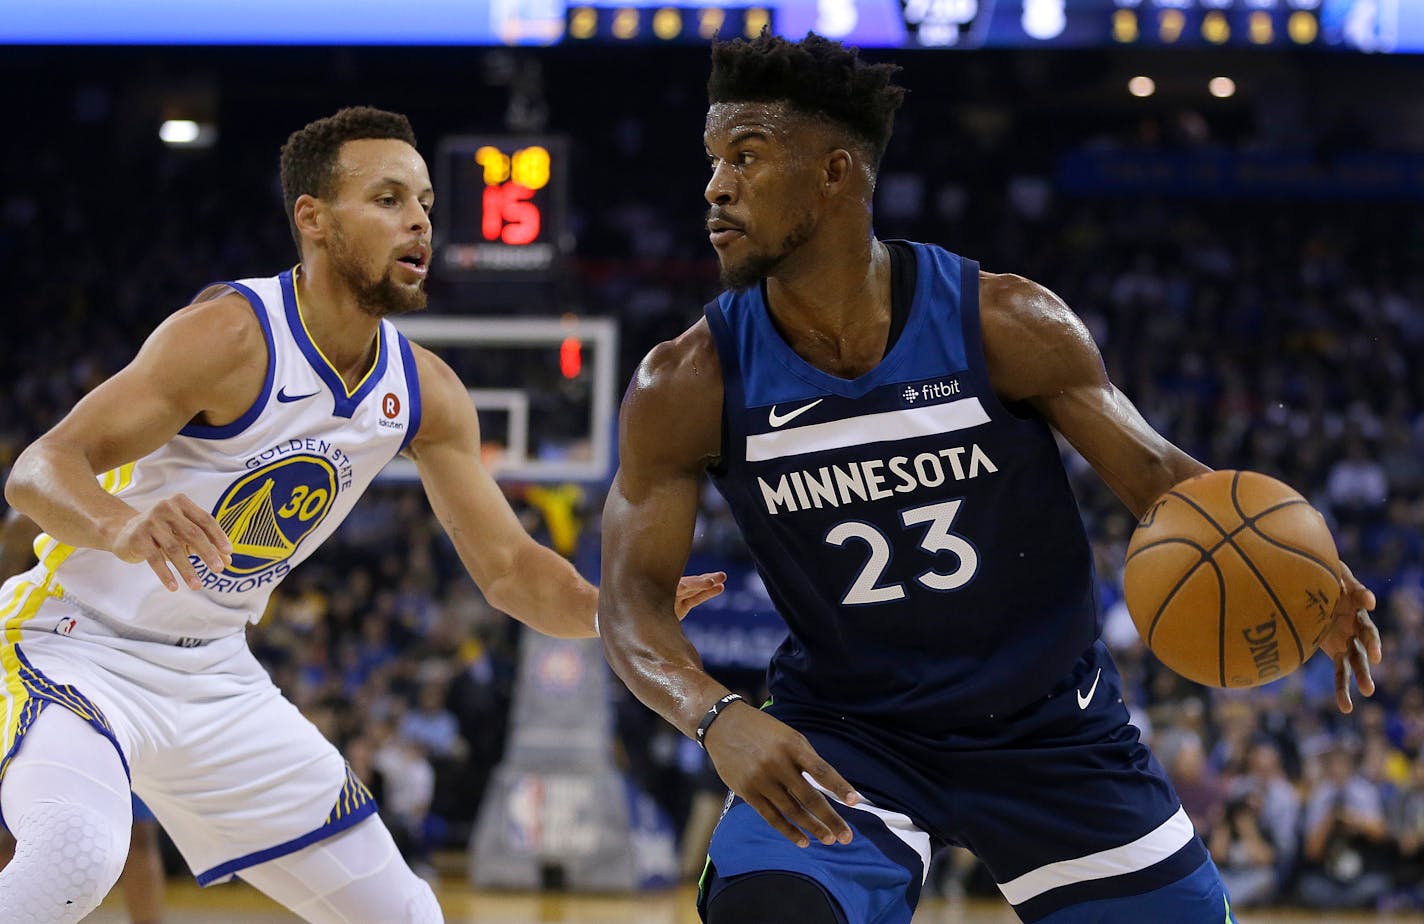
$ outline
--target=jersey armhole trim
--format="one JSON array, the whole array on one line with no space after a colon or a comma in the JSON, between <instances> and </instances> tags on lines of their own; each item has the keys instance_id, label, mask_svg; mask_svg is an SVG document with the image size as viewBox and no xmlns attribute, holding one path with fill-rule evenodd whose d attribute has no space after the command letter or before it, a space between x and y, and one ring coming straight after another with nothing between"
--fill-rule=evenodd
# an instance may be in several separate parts
<instances>
[{"instance_id":1,"label":"jersey armhole trim","mask_svg":"<svg viewBox=\"0 0 1424 924\"><path fill-rule=\"evenodd\" d=\"M421 422L422 410L418 369L408 340L403 334L397 333L398 343L407 390L409 409L406 433L397 452L403 452L417 435Z\"/></svg>"},{"instance_id":2,"label":"jersey armhole trim","mask_svg":"<svg viewBox=\"0 0 1424 924\"><path fill-rule=\"evenodd\" d=\"M1029 423L1041 422L1041 418L1024 402L1004 403L994 389L983 343L979 278L980 263L960 256L961 271L960 298L962 330L966 347L966 358L970 367L983 370L984 394L982 400L991 406L991 417L995 410L1001 411L1009 419Z\"/></svg>"},{"instance_id":3,"label":"jersey armhole trim","mask_svg":"<svg viewBox=\"0 0 1424 924\"><path fill-rule=\"evenodd\" d=\"M267 350L266 371L262 390L251 406L238 418L227 425L213 426L191 423L181 428L178 435L203 439L227 439L239 435L254 422L269 401L275 377L276 353L271 323L261 298L251 289L237 282L225 282L220 284L240 293L248 302L261 325ZM213 287L209 285L204 292Z\"/></svg>"},{"instance_id":4,"label":"jersey armhole trim","mask_svg":"<svg viewBox=\"0 0 1424 924\"><path fill-rule=\"evenodd\" d=\"M730 463L730 449L733 438L731 430L732 415L730 411L734 401L739 409L745 405L740 365L736 350L736 345L720 301L712 301L703 308L722 368L723 398L720 418L719 457L717 461L706 468L709 473L720 476L728 471Z\"/></svg>"}]
</instances>

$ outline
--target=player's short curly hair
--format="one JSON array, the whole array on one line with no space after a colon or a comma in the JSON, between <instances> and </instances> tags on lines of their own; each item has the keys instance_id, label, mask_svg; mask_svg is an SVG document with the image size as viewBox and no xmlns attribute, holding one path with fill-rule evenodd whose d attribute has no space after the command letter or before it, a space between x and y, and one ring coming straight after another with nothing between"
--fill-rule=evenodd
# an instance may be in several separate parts
<instances>
[{"instance_id":1,"label":"player's short curly hair","mask_svg":"<svg viewBox=\"0 0 1424 924\"><path fill-rule=\"evenodd\" d=\"M870 64L860 60L858 50L812 33L796 43L764 31L755 39L718 42L712 46L712 70L708 85L709 103L748 102L782 102L802 113L827 120L845 129L870 157L871 169L877 168L891 137L894 117L903 100L906 89L890 82L900 68L892 64Z\"/></svg>"},{"instance_id":2,"label":"player's short curly hair","mask_svg":"<svg viewBox=\"0 0 1424 924\"><path fill-rule=\"evenodd\" d=\"M396 139L416 147L415 133L405 115L369 107L346 107L332 115L312 122L290 135L280 152L280 177L284 202L294 241L301 255L301 236L295 224L294 207L299 196L330 197L335 191L337 162L341 146L349 141L371 139Z\"/></svg>"}]
</instances>

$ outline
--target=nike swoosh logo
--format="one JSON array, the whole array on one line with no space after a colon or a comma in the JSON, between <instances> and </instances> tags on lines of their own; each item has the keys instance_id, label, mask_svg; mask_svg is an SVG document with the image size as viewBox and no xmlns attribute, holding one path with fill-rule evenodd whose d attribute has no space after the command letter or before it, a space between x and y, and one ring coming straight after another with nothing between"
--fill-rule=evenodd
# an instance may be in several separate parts
<instances>
[{"instance_id":1,"label":"nike swoosh logo","mask_svg":"<svg viewBox=\"0 0 1424 924\"><path fill-rule=\"evenodd\" d=\"M1093 696L1099 681L1101 674L1101 668L1099 668L1092 685L1089 689L1086 694L1079 692L1077 694L1077 702L1080 710L1085 710L1089 704Z\"/></svg>"},{"instance_id":2,"label":"nike swoosh logo","mask_svg":"<svg viewBox=\"0 0 1424 924\"><path fill-rule=\"evenodd\" d=\"M810 403L800 407L783 415L778 415L776 406L772 407L769 413L769 419L770 425L774 428L780 427L802 414L821 403L825 399L818 399Z\"/></svg>"},{"instance_id":3,"label":"nike swoosh logo","mask_svg":"<svg viewBox=\"0 0 1424 924\"><path fill-rule=\"evenodd\" d=\"M277 395L277 401L284 403L288 403L297 401L312 397L320 392L315 392L299 395L290 395L285 393L285 389L281 388Z\"/></svg>"}]
</instances>

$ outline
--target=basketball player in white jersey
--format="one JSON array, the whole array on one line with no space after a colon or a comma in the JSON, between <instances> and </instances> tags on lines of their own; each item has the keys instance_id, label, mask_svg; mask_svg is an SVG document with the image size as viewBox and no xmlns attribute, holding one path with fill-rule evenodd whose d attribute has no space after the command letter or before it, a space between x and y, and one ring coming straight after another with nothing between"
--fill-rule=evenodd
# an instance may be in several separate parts
<instances>
[{"instance_id":1,"label":"basketball player in white jersey","mask_svg":"<svg viewBox=\"0 0 1424 924\"><path fill-rule=\"evenodd\" d=\"M160 848L158 825L146 806L134 799L129 849L118 883L131 924L161 924L164 906L165 873ZM35 561L32 549L40 530L32 521L11 509L0 525L0 580L32 567ZM14 838L0 825L0 870L13 858Z\"/></svg>"},{"instance_id":2,"label":"basketball player in white jersey","mask_svg":"<svg viewBox=\"0 0 1424 924\"><path fill-rule=\"evenodd\" d=\"M203 885L239 876L310 922L440 922L435 896L403 863L366 790L330 743L280 694L246 646L244 628L259 618L274 585L330 535L374 476L399 451L415 459L430 503L489 602L543 633L559 636L593 636L597 593L564 559L530 539L480 461L478 420L463 384L440 359L403 338L384 316L422 308L431 248L432 183L404 116L358 107L312 123L293 135L282 150L282 188L302 264L278 277L214 284L157 328L131 364L86 396L56 427L20 455L5 486L6 500L41 526L38 565L0 588L0 816L19 842L14 859L0 874L0 918L8 924L76 923L99 903L123 867L130 827L129 787L150 806ZM683 610L721 591L722 574L684 580Z\"/></svg>"}]
</instances>

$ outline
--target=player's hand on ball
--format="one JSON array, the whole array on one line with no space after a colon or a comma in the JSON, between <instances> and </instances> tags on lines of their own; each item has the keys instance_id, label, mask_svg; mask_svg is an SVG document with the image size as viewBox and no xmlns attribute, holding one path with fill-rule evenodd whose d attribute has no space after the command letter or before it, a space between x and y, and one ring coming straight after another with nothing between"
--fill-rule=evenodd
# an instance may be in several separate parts
<instances>
[{"instance_id":1,"label":"player's hand on ball","mask_svg":"<svg viewBox=\"0 0 1424 924\"><path fill-rule=\"evenodd\" d=\"M137 512L119 527L110 546L110 551L122 560L132 563L146 562L169 591L178 591L174 570L192 590L201 589L202 583L188 556L195 555L213 572L221 572L231 562L232 548L231 543L214 518L184 495L177 494L160 502L146 512Z\"/></svg>"},{"instance_id":2,"label":"player's hand on ball","mask_svg":"<svg viewBox=\"0 0 1424 924\"><path fill-rule=\"evenodd\" d=\"M861 799L847 781L818 755L803 735L771 716L744 703L733 703L708 730L703 744L723 781L780 833L799 847L809 847L808 834L826 845L850 843L853 834L848 824L803 773L830 792L838 793L847 805L856 805Z\"/></svg>"},{"instance_id":3,"label":"player's hand on ball","mask_svg":"<svg viewBox=\"0 0 1424 924\"><path fill-rule=\"evenodd\" d=\"M693 608L721 594L725 588L726 572L720 571L682 577L678 586L675 604L676 614L679 620L684 619Z\"/></svg>"},{"instance_id":4,"label":"player's hand on ball","mask_svg":"<svg viewBox=\"0 0 1424 924\"><path fill-rule=\"evenodd\" d=\"M1350 568L1341 561L1341 593L1334 612L1334 621L1321 642L1321 649L1334 660L1337 704L1342 713L1352 713L1353 704L1349 688L1351 674L1355 676L1360 692L1367 697L1372 695L1375 689L1370 666L1381 662L1382 653L1379 633L1368 613L1377 605L1375 595L1355 578Z\"/></svg>"}]
</instances>

